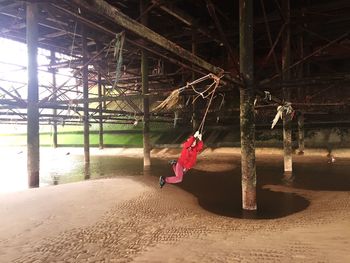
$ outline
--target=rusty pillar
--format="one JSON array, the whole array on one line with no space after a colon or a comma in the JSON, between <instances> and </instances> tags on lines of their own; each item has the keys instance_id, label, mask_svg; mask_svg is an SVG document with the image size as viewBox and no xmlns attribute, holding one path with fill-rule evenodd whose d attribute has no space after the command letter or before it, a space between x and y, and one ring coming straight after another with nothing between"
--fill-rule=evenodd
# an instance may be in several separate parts
<instances>
[{"instance_id":1,"label":"rusty pillar","mask_svg":"<svg viewBox=\"0 0 350 263\"><path fill-rule=\"evenodd\" d=\"M304 115L302 112L298 117L298 154L303 156L305 147L304 144L304 140L305 136L304 131Z\"/></svg>"},{"instance_id":2,"label":"rusty pillar","mask_svg":"<svg viewBox=\"0 0 350 263\"><path fill-rule=\"evenodd\" d=\"M284 17L286 24L285 29L282 36L282 80L285 81L290 79L290 75L291 73L290 69L291 55L291 45L290 41L291 36L290 31L290 0L283 0L282 3L282 13ZM284 171L285 179L291 179L292 175L292 124L291 115L283 113L283 135L284 157ZM283 89L283 93L284 101L290 102L291 95L289 88L284 86Z\"/></svg>"},{"instance_id":3,"label":"rusty pillar","mask_svg":"<svg viewBox=\"0 0 350 263\"><path fill-rule=\"evenodd\" d=\"M147 96L149 92L148 72L149 71L148 64L148 60L147 51L142 50L141 59L141 67L142 83L143 105L143 110L144 114L143 119L143 142L144 164L145 168L151 166L151 160L150 153L151 149L150 140L150 136L149 132L150 130L150 126L149 101L149 97ZM143 14L147 7L149 1L145 0L140 0L140 13ZM148 14L146 14L141 17L141 24L147 27L148 19Z\"/></svg>"},{"instance_id":4,"label":"rusty pillar","mask_svg":"<svg viewBox=\"0 0 350 263\"><path fill-rule=\"evenodd\" d=\"M99 101L99 149L103 149L104 148L103 127L103 106L102 101L103 100ZM101 71L99 68L98 73L98 97L101 98L102 96L102 92L101 75Z\"/></svg>"},{"instance_id":5,"label":"rusty pillar","mask_svg":"<svg viewBox=\"0 0 350 263\"><path fill-rule=\"evenodd\" d=\"M52 111L53 117L53 135L52 141L53 143L53 147L56 148L57 148L58 144L57 135L57 120L56 122L57 114L57 109L54 108ZM55 67L52 67L50 70L52 74L53 101L56 101L57 99L56 80L56 71ZM51 50L50 53L50 61L51 65L54 65L56 61L55 55L55 51Z\"/></svg>"},{"instance_id":6,"label":"rusty pillar","mask_svg":"<svg viewBox=\"0 0 350 263\"><path fill-rule=\"evenodd\" d=\"M82 71L83 77L83 95L84 101L83 108L84 115L83 113L84 131L84 157L85 163L90 163L89 138L89 110L88 93L89 89L88 82L88 65L85 64L89 61L88 60L87 41L86 38L86 30L83 26L82 33L82 46L83 60L83 64L84 66Z\"/></svg>"},{"instance_id":7,"label":"rusty pillar","mask_svg":"<svg viewBox=\"0 0 350 263\"><path fill-rule=\"evenodd\" d=\"M255 153L255 124L254 101L254 71L253 48L253 0L240 0L239 17L240 39L240 71L241 75L244 79L244 87L240 87L240 118L241 140L241 158L242 180L242 209L252 211L257 210L256 195L256 176Z\"/></svg>"},{"instance_id":8,"label":"rusty pillar","mask_svg":"<svg viewBox=\"0 0 350 263\"><path fill-rule=\"evenodd\" d=\"M28 182L29 187L39 187L40 154L39 129L39 119L38 96L38 76L37 61L38 39L38 8L37 3L28 2L26 12L26 21L27 25L26 30L27 37L28 67L28 94L27 117L27 160Z\"/></svg>"}]
</instances>

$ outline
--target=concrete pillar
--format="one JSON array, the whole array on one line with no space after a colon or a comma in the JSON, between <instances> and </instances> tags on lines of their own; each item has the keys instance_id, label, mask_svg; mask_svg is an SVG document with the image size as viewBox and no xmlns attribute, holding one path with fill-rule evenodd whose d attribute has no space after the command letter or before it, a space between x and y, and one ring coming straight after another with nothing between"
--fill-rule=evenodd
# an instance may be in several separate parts
<instances>
[{"instance_id":1,"label":"concrete pillar","mask_svg":"<svg viewBox=\"0 0 350 263\"><path fill-rule=\"evenodd\" d=\"M304 140L305 136L304 129L304 115L302 112L298 117L298 154L303 156L305 147L304 144Z\"/></svg>"},{"instance_id":2,"label":"concrete pillar","mask_svg":"<svg viewBox=\"0 0 350 263\"><path fill-rule=\"evenodd\" d=\"M40 154L39 129L39 120L38 97L38 83L37 60L38 38L38 7L36 3L27 2L26 17L26 21L27 25L26 30L27 38L28 60L28 95L27 118L27 160L28 182L29 187L39 187Z\"/></svg>"},{"instance_id":3,"label":"concrete pillar","mask_svg":"<svg viewBox=\"0 0 350 263\"><path fill-rule=\"evenodd\" d=\"M290 29L290 0L283 0L282 3L282 13L287 24L283 33L282 38L282 80L284 81L290 79L290 72L289 68L291 63L291 46L290 42L291 38ZM290 179L292 175L292 128L291 115L284 113L283 118L283 135L284 157L284 171L285 179ZM290 89L287 87L283 87L283 96L285 101L290 101Z\"/></svg>"},{"instance_id":4,"label":"concrete pillar","mask_svg":"<svg viewBox=\"0 0 350 263\"><path fill-rule=\"evenodd\" d=\"M256 176L255 153L255 124L254 101L254 70L253 47L253 0L240 0L239 15L240 39L240 70L241 74L244 79L245 86L240 89L240 118L241 140L241 158L242 180L242 206L243 210L253 211L257 210L256 195Z\"/></svg>"},{"instance_id":5,"label":"concrete pillar","mask_svg":"<svg viewBox=\"0 0 350 263\"><path fill-rule=\"evenodd\" d=\"M151 160L150 153L151 149L150 140L150 133L149 135L150 127L149 120L150 116L149 111L149 99L147 95L149 91L148 84L149 86L148 79L148 72L149 70L148 65L148 61L147 52L144 50L142 50L141 59L141 64L142 84L143 104L143 110L144 114L143 119L143 143L144 163L144 167L149 167L151 164ZM140 0L140 14L143 14L147 7L148 1L146 0ZM141 18L141 24L147 27L148 19L148 14L144 14Z\"/></svg>"},{"instance_id":6,"label":"concrete pillar","mask_svg":"<svg viewBox=\"0 0 350 263\"><path fill-rule=\"evenodd\" d=\"M90 161L89 140L89 108L88 97L89 99L88 93L89 89L88 80L88 65L85 64L88 62L87 39L86 41L86 30L83 26L82 35L82 45L83 61L83 65L86 65L85 66L82 71L83 77L83 94L84 102L83 106L84 110L83 120L84 122L84 157L85 163L89 163Z\"/></svg>"},{"instance_id":7,"label":"concrete pillar","mask_svg":"<svg viewBox=\"0 0 350 263\"><path fill-rule=\"evenodd\" d=\"M57 148L58 144L57 135L57 123L56 119L57 115L57 109L54 109L52 110L53 114L53 139L53 147L56 148ZM57 100L56 81L56 70L53 66L51 69L52 76L53 94L53 101L55 101ZM55 53L52 49L50 52L50 61L51 65L54 65L55 63Z\"/></svg>"}]
</instances>

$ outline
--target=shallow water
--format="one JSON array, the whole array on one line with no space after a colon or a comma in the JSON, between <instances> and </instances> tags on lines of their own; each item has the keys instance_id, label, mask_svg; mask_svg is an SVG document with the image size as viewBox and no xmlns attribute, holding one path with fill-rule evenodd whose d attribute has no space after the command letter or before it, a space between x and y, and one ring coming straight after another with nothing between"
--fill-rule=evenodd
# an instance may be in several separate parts
<instances>
[{"instance_id":1,"label":"shallow water","mask_svg":"<svg viewBox=\"0 0 350 263\"><path fill-rule=\"evenodd\" d=\"M310 204L309 200L297 194L282 190L276 191L269 190L270 186L277 186L318 191L350 191L350 159L339 159L333 164L327 163L327 159L319 157L295 157L293 165L293 181L287 184L283 179L283 156L266 156L257 159L257 199L258 211L251 216L258 219L267 219L283 217L306 209ZM171 176L173 172L166 159L152 159L152 168L148 171L143 171L143 159L139 157L123 157L116 155L91 155L90 165L85 165L83 155L74 153L67 149L54 150L49 148L41 151L40 186L61 184L89 179L123 176L132 176L151 175L150 182L157 186L158 182L157 178L161 175ZM248 216L242 213L240 158L236 156L229 157L212 156L198 159L197 166L186 174L183 182L177 185L197 198L199 205L204 209L216 214L229 217L242 218ZM0 151L0 164L2 168L0 176L0 193L27 189L26 154L22 150L14 148Z\"/></svg>"},{"instance_id":2,"label":"shallow water","mask_svg":"<svg viewBox=\"0 0 350 263\"><path fill-rule=\"evenodd\" d=\"M41 149L40 158L40 187L48 185L53 185L81 181L87 179L118 176L137 176L143 174L143 162L141 158L131 158L116 156L91 156L90 165L85 165L83 155L71 152L70 149L61 149L57 150L51 149ZM1 169L0 178L0 192L10 192L23 190L28 188L27 183L27 157L24 149L16 148L4 148L0 150L0 165Z\"/></svg>"}]
</instances>

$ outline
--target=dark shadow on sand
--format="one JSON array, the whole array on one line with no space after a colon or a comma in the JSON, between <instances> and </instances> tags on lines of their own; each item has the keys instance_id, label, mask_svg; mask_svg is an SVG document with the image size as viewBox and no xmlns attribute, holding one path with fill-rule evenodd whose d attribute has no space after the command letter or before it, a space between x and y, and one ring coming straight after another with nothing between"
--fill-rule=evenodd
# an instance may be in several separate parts
<instances>
[{"instance_id":1,"label":"dark shadow on sand","mask_svg":"<svg viewBox=\"0 0 350 263\"><path fill-rule=\"evenodd\" d=\"M193 169L186 176L184 181L178 186L196 196L200 205L205 209L216 214L229 217L242 218L246 218L246 214L243 214L241 206L242 205L241 188L240 170L237 169L221 173L211 173L200 171ZM275 192L265 189L261 189L258 185L257 190L257 195L258 209L253 218L258 219L274 219L284 217L301 211L307 208L309 204L309 201L302 197L292 193Z\"/></svg>"},{"instance_id":2,"label":"dark shadow on sand","mask_svg":"<svg viewBox=\"0 0 350 263\"><path fill-rule=\"evenodd\" d=\"M282 185L282 178L278 175L280 167L276 166L259 169L259 175L257 183L257 200L258 210L253 215L244 213L242 209L241 184L241 175L240 168L238 165L236 169L228 170L221 172L209 172L201 170L192 169L185 175L182 183L175 185L197 197L199 205L204 209L218 215L237 218L272 219L282 218L301 211L307 208L310 204L308 200L294 193L276 192L266 189L261 188L267 184L278 184ZM170 165L165 161L158 161L153 164L150 172L153 176L168 175L172 174Z\"/></svg>"}]
</instances>

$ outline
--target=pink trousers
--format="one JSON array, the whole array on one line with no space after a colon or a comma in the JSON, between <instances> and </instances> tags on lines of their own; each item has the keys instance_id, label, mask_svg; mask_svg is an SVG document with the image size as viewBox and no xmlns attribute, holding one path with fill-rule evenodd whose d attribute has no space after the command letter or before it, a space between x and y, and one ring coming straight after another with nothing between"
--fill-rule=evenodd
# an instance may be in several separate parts
<instances>
[{"instance_id":1,"label":"pink trousers","mask_svg":"<svg viewBox=\"0 0 350 263\"><path fill-rule=\"evenodd\" d=\"M184 173L184 169L181 164L180 165L178 161L177 163L172 166L175 174L175 176L171 177L166 177L165 179L166 183L168 183L173 184L182 182Z\"/></svg>"}]
</instances>

